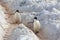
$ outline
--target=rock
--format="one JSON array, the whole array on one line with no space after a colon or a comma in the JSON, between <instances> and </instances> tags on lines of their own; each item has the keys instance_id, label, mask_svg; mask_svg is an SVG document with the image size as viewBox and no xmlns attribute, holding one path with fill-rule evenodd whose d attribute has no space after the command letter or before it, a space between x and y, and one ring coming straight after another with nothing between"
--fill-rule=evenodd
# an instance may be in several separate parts
<instances>
[{"instance_id":1,"label":"rock","mask_svg":"<svg viewBox=\"0 0 60 40\"><path fill-rule=\"evenodd\" d=\"M5 33L3 28L2 28L0 24L0 40L3 40L3 37Z\"/></svg>"},{"instance_id":2,"label":"rock","mask_svg":"<svg viewBox=\"0 0 60 40\"><path fill-rule=\"evenodd\" d=\"M18 27L13 30L12 31L10 35L8 36L6 40L39 40L39 38L29 29L24 25L22 24L21 23Z\"/></svg>"},{"instance_id":3,"label":"rock","mask_svg":"<svg viewBox=\"0 0 60 40\"><path fill-rule=\"evenodd\" d=\"M42 2L39 2L42 0L36 0L38 1L34 0L26 0L28 1L24 0L16 0L10 1L12 0L5 0L7 1L4 0L4 3L7 3L13 11L17 10L17 9L21 12L35 12L33 11L37 12L41 12L39 11L43 10L44 5L43 7L44 3L43 5Z\"/></svg>"},{"instance_id":4,"label":"rock","mask_svg":"<svg viewBox=\"0 0 60 40\"><path fill-rule=\"evenodd\" d=\"M24 16L22 18L23 23L26 23L28 25L28 22L31 22L31 20L33 20L33 16L37 16L39 21L40 20L41 23L42 29L40 30L40 32L38 36L42 39L44 40L60 40L60 2L57 2L60 1L60 0L47 0L47 2L45 2L45 0L41 0L40 2L39 0L36 1L36 0L28 0L27 2L26 0L14 0L12 1L12 0L4 0L4 3L7 3L10 6L10 8L12 8L13 11L17 10L17 9L20 10L20 12L24 12L22 15ZM29 15L26 14L25 12L28 12ZM32 15L31 17L30 15ZM33 12L35 12L33 13ZM42 35L40 36L40 35ZM49 1L49 2L48 2ZM23 14L24 14L24 15ZM32 18L32 19L31 19Z\"/></svg>"},{"instance_id":5,"label":"rock","mask_svg":"<svg viewBox=\"0 0 60 40\"><path fill-rule=\"evenodd\" d=\"M4 12L4 8L0 5L0 24L1 24L3 28L8 28L5 26L8 26L6 21L5 18Z\"/></svg>"},{"instance_id":6,"label":"rock","mask_svg":"<svg viewBox=\"0 0 60 40\"><path fill-rule=\"evenodd\" d=\"M47 13L47 10L44 10L40 13L43 13L39 16L37 16L38 18L38 20L40 20L42 27L42 29L40 33L44 33L41 35L45 35L41 38L43 39L50 40L57 40L59 36L57 35L60 35L59 31L60 29L60 15L58 11L57 13L55 9L55 12L50 12L48 11ZM41 36L40 35L40 37L41 37Z\"/></svg>"}]
</instances>

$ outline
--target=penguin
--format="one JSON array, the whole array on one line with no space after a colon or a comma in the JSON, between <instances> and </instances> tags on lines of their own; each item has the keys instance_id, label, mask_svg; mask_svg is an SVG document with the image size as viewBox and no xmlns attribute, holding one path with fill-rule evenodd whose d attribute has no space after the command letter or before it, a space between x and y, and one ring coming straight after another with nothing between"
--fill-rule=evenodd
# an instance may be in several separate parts
<instances>
[{"instance_id":1,"label":"penguin","mask_svg":"<svg viewBox=\"0 0 60 40\"><path fill-rule=\"evenodd\" d=\"M16 19L16 23L21 23L21 13L20 15L19 10L16 10L14 17Z\"/></svg>"},{"instance_id":2,"label":"penguin","mask_svg":"<svg viewBox=\"0 0 60 40\"><path fill-rule=\"evenodd\" d=\"M11 24L20 24L21 20L21 16L19 12L19 10L16 10L14 14L11 15L7 14L9 15L7 19L6 17L7 22Z\"/></svg>"},{"instance_id":3,"label":"penguin","mask_svg":"<svg viewBox=\"0 0 60 40\"><path fill-rule=\"evenodd\" d=\"M38 19L37 21L37 17L34 17L33 29L33 30L35 33L39 33L41 26L40 22L39 21Z\"/></svg>"}]
</instances>

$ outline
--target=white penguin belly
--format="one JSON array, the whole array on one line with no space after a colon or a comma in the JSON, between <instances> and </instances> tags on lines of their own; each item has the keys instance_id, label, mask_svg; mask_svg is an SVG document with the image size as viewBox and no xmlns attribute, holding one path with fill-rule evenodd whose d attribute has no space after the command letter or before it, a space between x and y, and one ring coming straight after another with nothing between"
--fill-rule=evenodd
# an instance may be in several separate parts
<instances>
[{"instance_id":1,"label":"white penguin belly","mask_svg":"<svg viewBox=\"0 0 60 40\"><path fill-rule=\"evenodd\" d=\"M39 22L40 21L35 21L34 24L34 32L36 32L40 30L40 26L41 26Z\"/></svg>"}]
</instances>

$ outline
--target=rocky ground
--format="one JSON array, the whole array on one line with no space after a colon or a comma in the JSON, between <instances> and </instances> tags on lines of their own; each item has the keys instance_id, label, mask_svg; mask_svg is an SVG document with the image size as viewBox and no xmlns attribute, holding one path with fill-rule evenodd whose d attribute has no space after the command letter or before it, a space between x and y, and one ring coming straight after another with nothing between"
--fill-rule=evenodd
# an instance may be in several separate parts
<instances>
[{"instance_id":1,"label":"rocky ground","mask_svg":"<svg viewBox=\"0 0 60 40\"><path fill-rule=\"evenodd\" d=\"M2 2L3 4L7 4L13 13L18 9L20 12L21 16L22 20L21 18L23 24L32 30L34 29L32 29L33 25L32 22L33 24L33 17L36 16L37 16L38 19L41 23L41 28L39 33L37 34L36 34L40 39L45 40L60 40L60 0L26 0L28 1L24 0L3 0Z\"/></svg>"}]
</instances>

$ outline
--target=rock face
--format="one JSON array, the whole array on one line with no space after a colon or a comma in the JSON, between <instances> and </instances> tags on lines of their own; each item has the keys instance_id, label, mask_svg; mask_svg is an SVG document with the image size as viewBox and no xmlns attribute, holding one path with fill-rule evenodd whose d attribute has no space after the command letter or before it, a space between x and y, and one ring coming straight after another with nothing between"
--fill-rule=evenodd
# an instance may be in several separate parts
<instances>
[{"instance_id":1,"label":"rock face","mask_svg":"<svg viewBox=\"0 0 60 40\"><path fill-rule=\"evenodd\" d=\"M5 16L4 11L5 13L4 9L5 10L0 4L0 26L1 24L3 28L7 28L8 24L5 18Z\"/></svg>"},{"instance_id":2,"label":"rock face","mask_svg":"<svg viewBox=\"0 0 60 40\"><path fill-rule=\"evenodd\" d=\"M45 0L26 0L28 1L24 0L4 0L5 3L9 4L10 8L12 8L13 11L17 10L17 9L21 11L19 12L24 12L20 15L22 15L22 21L25 25L26 22L27 26L29 22L33 22L33 17L36 16L38 17L38 19L41 23L42 28L41 29L40 33L38 35L41 39L46 40L60 40L60 0L46 0L46 3ZM27 12L27 13L26 14L26 12ZM30 23L30 25L31 25L31 24Z\"/></svg>"},{"instance_id":3,"label":"rock face","mask_svg":"<svg viewBox=\"0 0 60 40\"><path fill-rule=\"evenodd\" d=\"M7 38L6 40L39 40L39 38L29 29L24 25L22 24L20 24L17 28L13 29L11 33Z\"/></svg>"},{"instance_id":4,"label":"rock face","mask_svg":"<svg viewBox=\"0 0 60 40\"><path fill-rule=\"evenodd\" d=\"M4 13L4 9L0 4L0 40L3 40L3 36L5 35L5 28L9 28L6 26L8 26L6 21L4 17L5 17Z\"/></svg>"},{"instance_id":5,"label":"rock face","mask_svg":"<svg viewBox=\"0 0 60 40\"><path fill-rule=\"evenodd\" d=\"M3 37L5 33L3 28L2 28L0 24L0 40L3 40Z\"/></svg>"}]
</instances>

